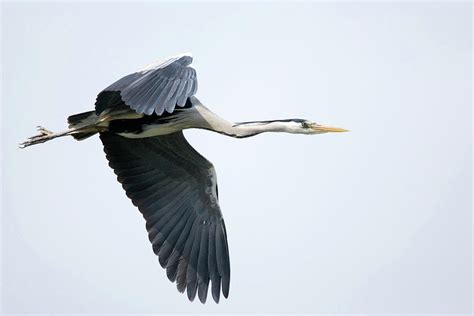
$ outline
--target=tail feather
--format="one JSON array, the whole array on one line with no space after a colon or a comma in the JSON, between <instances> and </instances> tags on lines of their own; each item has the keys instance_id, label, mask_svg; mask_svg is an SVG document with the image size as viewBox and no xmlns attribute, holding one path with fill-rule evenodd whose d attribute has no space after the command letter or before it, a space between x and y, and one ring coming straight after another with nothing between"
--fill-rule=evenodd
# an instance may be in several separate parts
<instances>
[{"instance_id":1,"label":"tail feather","mask_svg":"<svg viewBox=\"0 0 474 316\"><path fill-rule=\"evenodd\" d=\"M77 140L83 140L92 136L98 132L97 130L89 128L88 127L92 126L97 123L98 117L95 113L95 111L88 111L86 112L80 113L69 116L67 120L69 124L69 128L75 130L75 132L70 134Z\"/></svg>"},{"instance_id":2,"label":"tail feather","mask_svg":"<svg viewBox=\"0 0 474 316\"><path fill-rule=\"evenodd\" d=\"M70 135L76 140L80 141L89 138L99 132L97 131L85 132L81 132L79 131Z\"/></svg>"},{"instance_id":3,"label":"tail feather","mask_svg":"<svg viewBox=\"0 0 474 316\"><path fill-rule=\"evenodd\" d=\"M79 127L79 125L87 125L92 123L93 124L97 122L98 117L95 113L95 111L89 111L85 112L72 115L67 118L67 120L69 124L69 128Z\"/></svg>"}]
</instances>

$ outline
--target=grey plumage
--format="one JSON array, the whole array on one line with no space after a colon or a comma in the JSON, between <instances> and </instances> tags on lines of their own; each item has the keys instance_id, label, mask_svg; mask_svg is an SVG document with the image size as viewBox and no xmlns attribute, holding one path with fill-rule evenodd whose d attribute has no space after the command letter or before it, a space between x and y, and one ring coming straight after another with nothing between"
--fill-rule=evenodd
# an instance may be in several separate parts
<instances>
[{"instance_id":1,"label":"grey plumage","mask_svg":"<svg viewBox=\"0 0 474 316\"><path fill-rule=\"evenodd\" d=\"M199 253L199 248L201 243L201 239L203 227L202 222L198 222L197 229L194 240L193 240L189 257L187 261L188 261L187 269L186 273L187 287L187 293L189 300L193 301L195 297L197 289L197 268Z\"/></svg>"},{"instance_id":2,"label":"grey plumage","mask_svg":"<svg viewBox=\"0 0 474 316\"><path fill-rule=\"evenodd\" d=\"M173 282L177 281L177 273L179 261L182 253L184 249L185 244L191 231L193 225L195 221L195 217L190 215L186 221L186 223L183 229L179 234L179 236L173 248L166 264L166 270L169 280Z\"/></svg>"},{"instance_id":3,"label":"grey plumage","mask_svg":"<svg viewBox=\"0 0 474 316\"><path fill-rule=\"evenodd\" d=\"M198 294L200 301L204 303L206 301L209 281L210 281L209 277L208 268L208 254L209 228L203 228L200 243L199 249L199 253L197 265L197 276ZM203 223L203 226L206 226L207 223Z\"/></svg>"},{"instance_id":4,"label":"grey plumage","mask_svg":"<svg viewBox=\"0 0 474 316\"><path fill-rule=\"evenodd\" d=\"M196 152L187 142L181 132L157 137L137 139L129 139L103 131L100 135L109 164L113 168L127 195L143 214L153 250L158 255L161 266L166 267L169 280L176 281L179 291L187 290L188 297L192 300L198 291L201 302L206 302L207 286L211 277L213 282L222 282L223 296L228 297L230 273L230 264L228 258L227 238L223 232L225 228L221 212L217 200L217 196L210 197L208 192L214 192L216 188L208 188L217 181L208 179L209 174L214 174L212 164ZM219 293L213 293L214 300L219 301ZM222 286L213 283L213 287Z\"/></svg>"},{"instance_id":5,"label":"grey plumage","mask_svg":"<svg viewBox=\"0 0 474 316\"><path fill-rule=\"evenodd\" d=\"M197 293L201 302L205 303L210 285L213 300L219 302L221 293L228 298L230 285L230 263L226 229L219 206L216 174L213 165L193 149L184 138L182 130L192 128L206 129L237 138L244 138L267 132L281 132L310 135L331 132L342 132L347 130L322 125L302 119L291 119L234 123L224 120L212 112L194 96L197 90L196 71L190 67L193 57L184 54L156 63L120 79L103 90L97 97L95 110L74 115L68 117L69 129L59 133L54 133L42 127L38 127L39 135L31 137L19 146L24 147L45 142L58 137L71 136L78 140L85 139L99 132L109 164L114 170L127 195L138 208L146 221L146 228L153 250L171 282L175 282L179 292L187 291L188 298L193 301Z\"/></svg>"},{"instance_id":6,"label":"grey plumage","mask_svg":"<svg viewBox=\"0 0 474 316\"><path fill-rule=\"evenodd\" d=\"M173 113L175 106L183 107L187 99L195 94L197 90L197 80L196 71L189 66L192 62L192 57L188 55L184 54L169 58L162 62L157 62L135 73L123 77L106 88L98 95L96 102L96 113L99 114L106 109L118 105L122 102L138 113L149 115L155 113L160 116L163 112Z\"/></svg>"}]
</instances>

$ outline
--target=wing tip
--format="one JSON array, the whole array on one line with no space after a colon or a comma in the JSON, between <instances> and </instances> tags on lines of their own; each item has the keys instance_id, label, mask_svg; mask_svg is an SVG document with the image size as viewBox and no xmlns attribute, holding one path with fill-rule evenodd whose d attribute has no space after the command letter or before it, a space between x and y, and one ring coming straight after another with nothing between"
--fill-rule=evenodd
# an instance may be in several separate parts
<instances>
[{"instance_id":1,"label":"wing tip","mask_svg":"<svg viewBox=\"0 0 474 316\"><path fill-rule=\"evenodd\" d=\"M184 52L175 56L179 56L182 57L187 56L193 58L193 56L191 52Z\"/></svg>"},{"instance_id":2,"label":"wing tip","mask_svg":"<svg viewBox=\"0 0 474 316\"><path fill-rule=\"evenodd\" d=\"M138 72L142 72L150 70L158 66L167 66L171 63L173 63L181 59L183 59L183 57L188 57L183 60L183 66L188 66L193 62L193 58L192 53L188 52L184 52L176 55L166 56L168 57L158 59L151 63L146 65L138 70Z\"/></svg>"}]
</instances>

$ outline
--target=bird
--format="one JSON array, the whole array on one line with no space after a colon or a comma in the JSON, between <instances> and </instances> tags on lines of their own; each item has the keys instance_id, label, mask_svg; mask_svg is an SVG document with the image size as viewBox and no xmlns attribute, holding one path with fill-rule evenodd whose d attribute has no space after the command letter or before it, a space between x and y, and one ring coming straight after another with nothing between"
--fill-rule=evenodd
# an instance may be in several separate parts
<instances>
[{"instance_id":1,"label":"bird","mask_svg":"<svg viewBox=\"0 0 474 316\"><path fill-rule=\"evenodd\" d=\"M29 138L18 146L23 148L42 143L59 137L70 136L80 141L99 133L108 164L113 170L127 195L142 214L152 248L170 281L175 282L179 292L186 292L188 299L193 302L197 294L201 303L206 303L209 288L214 302L219 303L221 294L228 299L230 284L230 261L226 228L219 205L216 172L212 163L200 154L188 143L183 134L184 129L204 129L236 138L245 138L268 132L278 132L311 135L333 132L346 132L346 129L322 125L305 119L290 119L238 122L234 123L221 118L204 105L195 95L198 87L196 71L191 66L193 59L189 52L167 58L153 63L112 83L98 94L94 110L68 116L68 129L62 132L55 133L41 126L37 127L39 134Z\"/></svg>"}]
</instances>

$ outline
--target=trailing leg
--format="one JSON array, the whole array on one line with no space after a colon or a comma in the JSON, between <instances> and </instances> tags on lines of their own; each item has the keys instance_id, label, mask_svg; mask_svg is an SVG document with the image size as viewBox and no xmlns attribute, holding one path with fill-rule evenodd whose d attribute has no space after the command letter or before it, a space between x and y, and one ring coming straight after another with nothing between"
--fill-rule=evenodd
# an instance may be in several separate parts
<instances>
[{"instance_id":1,"label":"trailing leg","mask_svg":"<svg viewBox=\"0 0 474 316\"><path fill-rule=\"evenodd\" d=\"M20 144L19 145L20 148L24 148L29 146L46 142L55 138L64 136L71 135L76 131L72 129L63 132L57 133L55 133L43 127L39 126L38 125L37 129L39 132L39 134L31 137L29 138L24 142Z\"/></svg>"}]
</instances>

